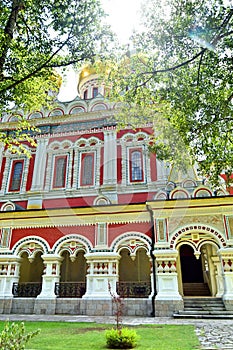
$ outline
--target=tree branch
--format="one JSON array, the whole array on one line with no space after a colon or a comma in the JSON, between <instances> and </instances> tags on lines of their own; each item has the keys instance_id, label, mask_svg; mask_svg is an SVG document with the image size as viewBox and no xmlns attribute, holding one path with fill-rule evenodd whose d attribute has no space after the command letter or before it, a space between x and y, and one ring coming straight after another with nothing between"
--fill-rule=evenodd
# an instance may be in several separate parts
<instances>
[{"instance_id":1,"label":"tree branch","mask_svg":"<svg viewBox=\"0 0 233 350\"><path fill-rule=\"evenodd\" d=\"M40 64L32 71L20 79L16 80L15 80L11 77L9 80L12 82L7 86L3 87L0 91L1 93L9 90L13 88L19 84L29 79L34 76L43 69L46 68L56 68L68 66L72 64L76 63L85 59L89 59L92 57L87 56L83 56L78 59L72 60L74 59L67 61L69 62L65 62L50 64L50 62L55 58L53 57L57 56L73 37L73 31L75 24L75 18L74 20L67 36L66 40L62 41L62 43L57 49L54 53L52 53L48 59ZM78 9L78 2L77 0L75 4L76 12ZM27 25L24 20L24 23L27 28L27 30L31 30L27 27ZM13 0L18 4L19 0ZM15 21L14 24L16 24L17 17L15 17ZM13 36L13 30L12 32L12 38ZM8 23L10 20L9 18ZM0 72L1 74L1 69Z\"/></svg>"},{"instance_id":2,"label":"tree branch","mask_svg":"<svg viewBox=\"0 0 233 350\"><path fill-rule=\"evenodd\" d=\"M20 0L13 0L10 16L9 17L4 30L4 35L2 47L1 49L2 53L0 57L0 76L3 76L4 65L6 60L8 50L9 50L10 45L13 38L13 34L15 26L16 26L17 20L19 13L23 8L23 2Z\"/></svg>"},{"instance_id":3,"label":"tree branch","mask_svg":"<svg viewBox=\"0 0 233 350\"><path fill-rule=\"evenodd\" d=\"M138 75L144 75L151 74L156 75L158 73L162 73L174 71L184 66L185 66L194 61L200 56L204 54L204 52L208 49L204 48L201 51L189 59L181 63L169 68L160 69L148 72L143 72Z\"/></svg>"},{"instance_id":4,"label":"tree branch","mask_svg":"<svg viewBox=\"0 0 233 350\"><path fill-rule=\"evenodd\" d=\"M169 68L162 69L144 72L140 73L139 76L142 75L152 74L155 75L159 73L162 73L174 71L184 66L185 66L194 61L200 56L201 56L201 61L206 50L207 52L207 48L202 48L202 50L198 53L189 59L179 64ZM224 29L231 19L233 15L233 10L232 8L226 17L223 21L220 27L220 31L219 31L218 35L215 36L212 41L211 44L214 45L220 40L225 37L231 35L233 32L233 31L228 32L223 34L221 34L223 27ZM200 69L200 64L199 66L199 71Z\"/></svg>"},{"instance_id":5,"label":"tree branch","mask_svg":"<svg viewBox=\"0 0 233 350\"><path fill-rule=\"evenodd\" d=\"M233 98L233 91L227 99L227 102L231 102L231 101Z\"/></svg>"},{"instance_id":6,"label":"tree branch","mask_svg":"<svg viewBox=\"0 0 233 350\"><path fill-rule=\"evenodd\" d=\"M200 60L198 66L197 82L197 86L199 86L200 78L200 71L203 58L204 54L204 52L203 52L200 58Z\"/></svg>"},{"instance_id":7,"label":"tree branch","mask_svg":"<svg viewBox=\"0 0 233 350\"><path fill-rule=\"evenodd\" d=\"M62 42L62 43L55 52L50 55L50 57L35 69L20 79L15 81L9 85L1 89L0 92L5 92L13 88L19 84L25 81L34 76L44 68L52 68L64 66L67 66L71 64L79 61L79 60L71 61L70 62L65 64L64 62L59 65L60 64L54 65L49 65L49 64L53 59L63 48L69 41L72 37L71 35L73 30L74 25L74 21L69 32L66 40ZM85 58L86 59L90 57L83 57L79 59L81 60L80 61L84 59Z\"/></svg>"}]
</instances>

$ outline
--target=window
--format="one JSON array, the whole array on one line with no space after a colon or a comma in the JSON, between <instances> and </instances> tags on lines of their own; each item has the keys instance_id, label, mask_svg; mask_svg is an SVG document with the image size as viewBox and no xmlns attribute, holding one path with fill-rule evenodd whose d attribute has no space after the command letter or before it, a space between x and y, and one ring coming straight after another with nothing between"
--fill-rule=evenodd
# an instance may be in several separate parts
<instances>
[{"instance_id":1,"label":"window","mask_svg":"<svg viewBox=\"0 0 233 350\"><path fill-rule=\"evenodd\" d=\"M64 115L64 111L63 110L59 108L56 108L49 113L49 117L52 116L59 116Z\"/></svg>"},{"instance_id":2,"label":"window","mask_svg":"<svg viewBox=\"0 0 233 350\"><path fill-rule=\"evenodd\" d=\"M107 224L105 223L99 223L97 224L97 228L96 237L97 245L106 245L107 241L107 234L106 236L107 230Z\"/></svg>"},{"instance_id":3,"label":"window","mask_svg":"<svg viewBox=\"0 0 233 350\"><path fill-rule=\"evenodd\" d=\"M94 99L98 94L98 87L94 87L93 89L93 93L92 94Z\"/></svg>"},{"instance_id":4,"label":"window","mask_svg":"<svg viewBox=\"0 0 233 350\"><path fill-rule=\"evenodd\" d=\"M142 151L141 149L139 150L130 150L129 158L130 160L130 182L142 182L143 180L143 162Z\"/></svg>"},{"instance_id":5,"label":"window","mask_svg":"<svg viewBox=\"0 0 233 350\"><path fill-rule=\"evenodd\" d=\"M85 90L84 93L84 100L88 99L88 90Z\"/></svg>"},{"instance_id":6,"label":"window","mask_svg":"<svg viewBox=\"0 0 233 350\"><path fill-rule=\"evenodd\" d=\"M54 188L64 188L66 184L66 179L67 161L67 156L57 156L56 158L55 156L54 168L53 187Z\"/></svg>"},{"instance_id":7,"label":"window","mask_svg":"<svg viewBox=\"0 0 233 350\"><path fill-rule=\"evenodd\" d=\"M94 185L94 153L82 153L81 158L81 170L80 185L83 186L89 186Z\"/></svg>"},{"instance_id":8,"label":"window","mask_svg":"<svg viewBox=\"0 0 233 350\"><path fill-rule=\"evenodd\" d=\"M9 246L10 241L11 237L11 228L2 228L0 232L0 247L4 248L8 248Z\"/></svg>"},{"instance_id":9,"label":"window","mask_svg":"<svg viewBox=\"0 0 233 350\"><path fill-rule=\"evenodd\" d=\"M15 160L14 162L13 160L11 174L10 178L9 191L20 191L21 183L22 182L23 166L24 161L22 160Z\"/></svg>"}]
</instances>

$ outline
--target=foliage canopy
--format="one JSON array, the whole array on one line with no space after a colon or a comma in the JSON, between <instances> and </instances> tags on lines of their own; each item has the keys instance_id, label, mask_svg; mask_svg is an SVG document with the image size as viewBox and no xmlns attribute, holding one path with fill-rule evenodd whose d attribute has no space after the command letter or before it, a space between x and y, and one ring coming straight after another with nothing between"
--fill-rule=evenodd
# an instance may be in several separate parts
<instances>
[{"instance_id":1,"label":"foliage canopy","mask_svg":"<svg viewBox=\"0 0 233 350\"><path fill-rule=\"evenodd\" d=\"M232 74L233 42L233 8L224 5L222 0L167 0L166 2L158 0L148 0L145 4L143 10L143 32L133 34L133 47L128 50L122 61L122 55L111 71L109 78L113 85L113 95L120 97L127 107L133 104L134 108L125 122L138 126L139 117L146 118L154 124L156 136L152 150L156 152L159 158L175 162L181 167L188 162L188 158L198 163L198 167L201 174L208 177L214 185L219 186L219 174L225 172L228 183L233 172L233 138L232 134L233 124L233 78Z\"/></svg>"},{"instance_id":2,"label":"foliage canopy","mask_svg":"<svg viewBox=\"0 0 233 350\"><path fill-rule=\"evenodd\" d=\"M2 0L0 4L0 111L5 112L14 104L19 109L26 111L38 110L52 100L59 87L60 79L54 68L64 67L84 61L94 59L96 54L104 51L108 29L101 24L101 20L104 15L99 0L58 0L54 1L46 0Z\"/></svg>"}]
</instances>

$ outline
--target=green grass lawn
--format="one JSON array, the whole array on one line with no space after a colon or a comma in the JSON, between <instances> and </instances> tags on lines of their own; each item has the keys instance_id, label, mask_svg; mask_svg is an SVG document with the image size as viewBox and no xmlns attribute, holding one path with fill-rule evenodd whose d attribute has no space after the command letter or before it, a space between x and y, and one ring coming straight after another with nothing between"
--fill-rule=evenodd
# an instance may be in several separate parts
<instances>
[{"instance_id":1,"label":"green grass lawn","mask_svg":"<svg viewBox=\"0 0 233 350\"><path fill-rule=\"evenodd\" d=\"M30 332L39 328L41 329L41 332L26 345L26 350L76 350L101 350L106 349L105 334L106 329L112 328L112 325L108 325L92 323L79 323L57 322L25 322L26 331ZM193 325L145 325L133 327L136 331L140 338L138 345L135 349L142 350L189 350L200 349L199 342L195 334ZM0 332L4 326L4 322L0 322Z\"/></svg>"}]
</instances>

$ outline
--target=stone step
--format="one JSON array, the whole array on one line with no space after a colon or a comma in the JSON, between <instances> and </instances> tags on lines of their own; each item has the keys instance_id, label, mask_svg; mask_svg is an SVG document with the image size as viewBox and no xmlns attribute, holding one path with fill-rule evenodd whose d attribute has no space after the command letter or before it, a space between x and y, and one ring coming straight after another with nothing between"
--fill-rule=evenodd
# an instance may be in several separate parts
<instances>
[{"instance_id":1,"label":"stone step","mask_svg":"<svg viewBox=\"0 0 233 350\"><path fill-rule=\"evenodd\" d=\"M206 318L227 319L233 319L233 311L227 311L221 298L184 298L184 310L181 310L173 315L176 318Z\"/></svg>"},{"instance_id":2,"label":"stone step","mask_svg":"<svg viewBox=\"0 0 233 350\"><path fill-rule=\"evenodd\" d=\"M198 314L203 315L207 314L214 315L233 315L233 313L232 311L222 310L216 311L218 310L198 310L200 311L194 310L189 311L187 310L181 310L180 309L179 314L184 315L193 315Z\"/></svg>"},{"instance_id":3,"label":"stone step","mask_svg":"<svg viewBox=\"0 0 233 350\"><path fill-rule=\"evenodd\" d=\"M184 289L183 291L185 296L190 296L190 297L194 296L198 297L199 296L204 296L209 297L210 295L210 294L209 290L202 290L198 289L192 290L194 289L190 290L186 290Z\"/></svg>"},{"instance_id":4,"label":"stone step","mask_svg":"<svg viewBox=\"0 0 233 350\"><path fill-rule=\"evenodd\" d=\"M188 307L198 306L203 307L203 306L218 307L224 307L224 304L219 302L217 303L204 302L198 303L199 302L188 303L184 302L184 305Z\"/></svg>"},{"instance_id":5,"label":"stone step","mask_svg":"<svg viewBox=\"0 0 233 350\"><path fill-rule=\"evenodd\" d=\"M184 306L184 309L188 310L189 308L190 310L197 309L206 310L206 309L210 310L208 309L213 310L225 310L225 307L221 305L222 306L216 306L204 305L200 306L202 305L195 305L191 306Z\"/></svg>"},{"instance_id":6,"label":"stone step","mask_svg":"<svg viewBox=\"0 0 233 350\"><path fill-rule=\"evenodd\" d=\"M214 299L216 298L210 299L212 298L201 299L195 298L197 299L184 299L184 307L221 307L225 308L224 305L223 301L220 299Z\"/></svg>"},{"instance_id":7,"label":"stone step","mask_svg":"<svg viewBox=\"0 0 233 350\"><path fill-rule=\"evenodd\" d=\"M224 303L221 301L219 301L207 299L202 301L196 300L188 301L184 300L184 303L188 305L195 304L203 305L207 304L212 305L220 305Z\"/></svg>"},{"instance_id":8,"label":"stone step","mask_svg":"<svg viewBox=\"0 0 233 350\"><path fill-rule=\"evenodd\" d=\"M173 316L175 318L196 319L233 319L233 313L231 314L197 314L186 314L174 313Z\"/></svg>"},{"instance_id":9,"label":"stone step","mask_svg":"<svg viewBox=\"0 0 233 350\"><path fill-rule=\"evenodd\" d=\"M205 300L201 301L196 300L190 301L188 301L184 300L184 303L188 305L196 304L201 305L206 305L204 304L213 305L221 305L224 303L221 301L216 301L207 299L204 301Z\"/></svg>"},{"instance_id":10,"label":"stone step","mask_svg":"<svg viewBox=\"0 0 233 350\"><path fill-rule=\"evenodd\" d=\"M221 298L209 297L197 297L193 298L189 297L184 297L184 302L188 302L192 303L193 302L201 302L199 303L203 302L218 303L218 302L222 303L222 299Z\"/></svg>"},{"instance_id":11,"label":"stone step","mask_svg":"<svg viewBox=\"0 0 233 350\"><path fill-rule=\"evenodd\" d=\"M223 307L200 307L186 308L185 306L185 311L225 311L225 308Z\"/></svg>"},{"instance_id":12,"label":"stone step","mask_svg":"<svg viewBox=\"0 0 233 350\"><path fill-rule=\"evenodd\" d=\"M202 297L185 297L184 295L184 301L191 302L195 301L202 302L202 301L205 302L207 301L212 302L222 302L222 299L217 297L212 297L210 296L206 297L200 296Z\"/></svg>"},{"instance_id":13,"label":"stone step","mask_svg":"<svg viewBox=\"0 0 233 350\"><path fill-rule=\"evenodd\" d=\"M205 283L183 283L183 291L185 296L209 296L210 294L209 288L207 284Z\"/></svg>"}]
</instances>

